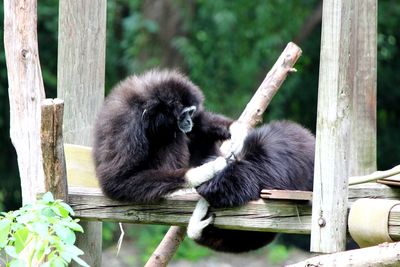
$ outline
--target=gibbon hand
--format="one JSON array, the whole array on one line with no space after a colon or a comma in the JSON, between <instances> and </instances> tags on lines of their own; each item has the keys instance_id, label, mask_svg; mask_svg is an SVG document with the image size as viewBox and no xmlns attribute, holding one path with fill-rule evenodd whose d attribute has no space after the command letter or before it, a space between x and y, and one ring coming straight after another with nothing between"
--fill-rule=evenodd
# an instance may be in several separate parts
<instances>
[{"instance_id":1,"label":"gibbon hand","mask_svg":"<svg viewBox=\"0 0 400 267\"><path fill-rule=\"evenodd\" d=\"M244 141L248 134L250 130L248 124L238 121L234 121L231 125L229 129L231 134L231 139L225 143L221 146L221 150L224 155L226 155L227 159L231 159L240 153L243 147Z\"/></svg>"}]
</instances>

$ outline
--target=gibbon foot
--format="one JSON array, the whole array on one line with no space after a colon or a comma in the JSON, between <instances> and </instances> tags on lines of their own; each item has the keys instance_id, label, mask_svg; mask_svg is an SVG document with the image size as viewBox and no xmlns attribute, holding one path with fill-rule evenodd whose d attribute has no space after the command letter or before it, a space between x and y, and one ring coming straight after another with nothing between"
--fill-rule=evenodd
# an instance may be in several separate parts
<instances>
[{"instance_id":1,"label":"gibbon foot","mask_svg":"<svg viewBox=\"0 0 400 267\"><path fill-rule=\"evenodd\" d=\"M214 214L209 217L205 219L203 219L206 215L208 211L209 205L209 204L204 198L200 198L189 221L189 223L187 229L187 233L188 237L195 240L200 238L202 234L203 229L209 225L214 221Z\"/></svg>"}]
</instances>

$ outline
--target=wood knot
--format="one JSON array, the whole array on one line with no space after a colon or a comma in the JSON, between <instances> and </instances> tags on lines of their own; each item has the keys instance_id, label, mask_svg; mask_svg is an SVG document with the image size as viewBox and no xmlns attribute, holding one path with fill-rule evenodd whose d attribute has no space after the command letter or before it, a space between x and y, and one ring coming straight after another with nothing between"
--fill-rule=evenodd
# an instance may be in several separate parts
<instances>
[{"instance_id":1,"label":"wood knot","mask_svg":"<svg viewBox=\"0 0 400 267\"><path fill-rule=\"evenodd\" d=\"M29 51L27 49L23 49L22 48L21 53L23 59L27 59L28 57Z\"/></svg>"}]
</instances>

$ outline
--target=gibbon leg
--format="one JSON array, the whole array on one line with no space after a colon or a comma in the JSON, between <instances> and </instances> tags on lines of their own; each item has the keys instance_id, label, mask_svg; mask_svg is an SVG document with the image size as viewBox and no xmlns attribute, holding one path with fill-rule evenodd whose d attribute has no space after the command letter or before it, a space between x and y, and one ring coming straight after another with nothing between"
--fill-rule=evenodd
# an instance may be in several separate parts
<instances>
[{"instance_id":1,"label":"gibbon leg","mask_svg":"<svg viewBox=\"0 0 400 267\"><path fill-rule=\"evenodd\" d=\"M187 229L187 233L188 237L195 240L200 238L202 234L203 229L209 225L214 221L214 216L211 216L206 219L203 219L206 215L208 211L209 205L209 204L204 198L200 198L189 221L189 223Z\"/></svg>"}]
</instances>

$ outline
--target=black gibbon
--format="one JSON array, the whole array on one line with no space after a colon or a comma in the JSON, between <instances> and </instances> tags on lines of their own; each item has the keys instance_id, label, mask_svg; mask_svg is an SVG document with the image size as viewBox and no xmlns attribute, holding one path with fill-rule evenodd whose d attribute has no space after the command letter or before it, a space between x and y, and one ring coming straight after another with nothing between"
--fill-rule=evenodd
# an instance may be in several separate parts
<instances>
[{"instance_id":1,"label":"black gibbon","mask_svg":"<svg viewBox=\"0 0 400 267\"><path fill-rule=\"evenodd\" d=\"M259 199L261 189L303 190L312 191L313 185L315 138L308 130L295 123L287 121L277 121L252 130L244 141L243 148L234 161L230 163L212 179L205 182L196 188L197 192L208 201L199 202L190 221L187 234L198 243L218 251L239 253L257 249L269 243L275 238L276 234L267 232L258 232L221 229L211 225L212 217L205 219L209 205L215 208L223 208L240 206L250 201Z\"/></svg>"},{"instance_id":2,"label":"black gibbon","mask_svg":"<svg viewBox=\"0 0 400 267\"><path fill-rule=\"evenodd\" d=\"M219 142L230 137L229 127L233 120L203 110L203 95L199 88L183 75L173 71L161 71L153 70L138 76L131 76L119 83L107 97L97 119L94 130L93 154L96 173L103 193L112 199L142 203L154 202L179 189L187 187L195 187L214 176L216 172L220 170L226 166L226 160L221 157L200 166L210 156L219 156ZM199 167L190 169L193 165Z\"/></svg>"}]
</instances>

